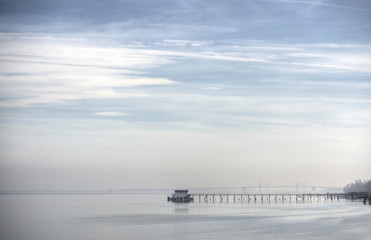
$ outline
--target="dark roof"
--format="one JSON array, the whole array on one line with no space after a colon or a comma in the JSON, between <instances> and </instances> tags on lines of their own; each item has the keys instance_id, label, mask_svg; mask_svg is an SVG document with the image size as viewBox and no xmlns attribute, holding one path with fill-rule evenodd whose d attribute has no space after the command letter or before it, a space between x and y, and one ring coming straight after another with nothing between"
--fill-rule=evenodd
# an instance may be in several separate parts
<instances>
[{"instance_id":1,"label":"dark roof","mask_svg":"<svg viewBox=\"0 0 371 240\"><path fill-rule=\"evenodd\" d=\"M187 190L175 190L175 192L179 192L177 193L182 192L187 193L189 191Z\"/></svg>"}]
</instances>

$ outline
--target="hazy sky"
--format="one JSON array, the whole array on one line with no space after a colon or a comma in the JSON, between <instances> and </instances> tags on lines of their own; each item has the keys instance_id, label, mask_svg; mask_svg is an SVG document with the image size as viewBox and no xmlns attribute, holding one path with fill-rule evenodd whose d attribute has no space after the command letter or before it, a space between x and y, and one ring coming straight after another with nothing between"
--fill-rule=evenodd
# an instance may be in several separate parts
<instances>
[{"instance_id":1,"label":"hazy sky","mask_svg":"<svg viewBox=\"0 0 371 240\"><path fill-rule=\"evenodd\" d=\"M342 186L357 179L371 179L371 1L289 0L181 0L0 0L0 190L55 189L91 189L204 187L294 184Z\"/></svg>"}]
</instances>

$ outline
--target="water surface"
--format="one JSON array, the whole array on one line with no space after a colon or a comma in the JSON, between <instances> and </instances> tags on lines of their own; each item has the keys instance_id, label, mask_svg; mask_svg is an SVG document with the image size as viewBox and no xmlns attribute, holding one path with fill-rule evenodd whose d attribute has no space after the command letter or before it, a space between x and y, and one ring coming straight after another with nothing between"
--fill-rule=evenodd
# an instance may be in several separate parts
<instances>
[{"instance_id":1,"label":"water surface","mask_svg":"<svg viewBox=\"0 0 371 240\"><path fill-rule=\"evenodd\" d=\"M202 203L178 204L166 202L166 195L147 194L139 195L114 194L108 195L28 195L0 195L0 239L15 240L38 240L111 239L195 239L338 239L370 239L371 233L371 206L356 202L339 202L303 204L299 203L286 204L222 203Z\"/></svg>"}]
</instances>

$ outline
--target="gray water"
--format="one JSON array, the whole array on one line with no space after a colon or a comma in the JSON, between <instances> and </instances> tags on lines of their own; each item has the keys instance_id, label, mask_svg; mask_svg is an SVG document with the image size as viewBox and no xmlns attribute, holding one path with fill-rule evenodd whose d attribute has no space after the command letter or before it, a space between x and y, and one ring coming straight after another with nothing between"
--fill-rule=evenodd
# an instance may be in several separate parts
<instances>
[{"instance_id":1,"label":"gray water","mask_svg":"<svg viewBox=\"0 0 371 240\"><path fill-rule=\"evenodd\" d=\"M107 240L116 239L152 239L156 240L173 239L302 239L371 239L371 206L356 202L339 202L303 204L256 204L238 203L234 204L206 203L175 204L166 202L166 195L153 195L149 194L137 195L111 194L113 195L0 195L0 240L46 240L103 239Z\"/></svg>"}]
</instances>

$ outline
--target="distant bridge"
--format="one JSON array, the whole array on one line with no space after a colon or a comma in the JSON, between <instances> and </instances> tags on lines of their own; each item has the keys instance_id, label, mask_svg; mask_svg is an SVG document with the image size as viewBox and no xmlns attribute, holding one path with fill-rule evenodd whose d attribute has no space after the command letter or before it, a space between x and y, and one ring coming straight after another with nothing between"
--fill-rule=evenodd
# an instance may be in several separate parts
<instances>
[{"instance_id":1,"label":"distant bridge","mask_svg":"<svg viewBox=\"0 0 371 240\"><path fill-rule=\"evenodd\" d=\"M189 190L201 193L208 192L213 191L211 192L217 193L221 192L222 193L246 193L250 191L255 192L259 191L259 193L264 192L268 193L281 192L291 193L300 192L305 192L303 193L310 192L320 193L335 192L343 192L343 187L325 186L319 186L302 184L290 185L278 185L258 184L260 185L252 186L228 187L201 188L192 188Z\"/></svg>"}]
</instances>

